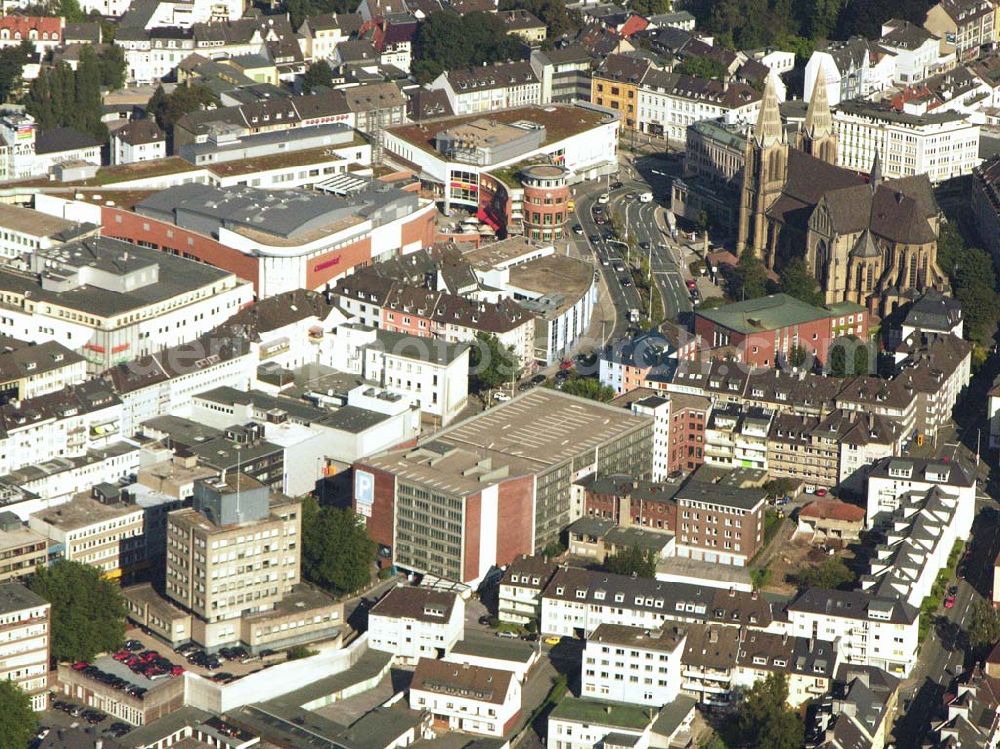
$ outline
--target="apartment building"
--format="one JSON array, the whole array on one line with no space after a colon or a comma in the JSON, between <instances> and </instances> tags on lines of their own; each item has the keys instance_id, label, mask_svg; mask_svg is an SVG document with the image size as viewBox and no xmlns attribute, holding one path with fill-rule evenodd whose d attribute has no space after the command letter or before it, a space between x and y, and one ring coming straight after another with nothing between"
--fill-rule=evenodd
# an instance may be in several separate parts
<instances>
[{"instance_id":1,"label":"apartment building","mask_svg":"<svg viewBox=\"0 0 1000 749\"><path fill-rule=\"evenodd\" d=\"M540 632L547 635L587 637L602 624L608 623L640 628L644 630L656 630L665 625L715 622L727 628L745 626L766 630L774 624L770 604L755 593L640 578L575 568L562 567L556 572L543 592Z\"/></svg>"},{"instance_id":2,"label":"apartment building","mask_svg":"<svg viewBox=\"0 0 1000 749\"><path fill-rule=\"evenodd\" d=\"M648 388L656 390L665 389L671 373L676 364L675 353L662 335L655 331L630 338L626 338L607 343L600 355L598 376L601 384L613 388L617 395L623 395L639 388Z\"/></svg>"},{"instance_id":3,"label":"apartment building","mask_svg":"<svg viewBox=\"0 0 1000 749\"><path fill-rule=\"evenodd\" d=\"M525 61L499 62L474 68L445 71L429 84L430 90L441 90L445 92L453 113L457 116L488 113L494 111L543 104L541 82L530 64Z\"/></svg>"},{"instance_id":4,"label":"apartment building","mask_svg":"<svg viewBox=\"0 0 1000 749\"><path fill-rule=\"evenodd\" d=\"M231 472L222 480L196 483L193 507L173 511L168 515L166 579L165 591L168 598L193 615L191 638L208 649L238 642L241 636L241 616L273 610L300 581L301 527L301 503L279 495L271 496L267 487L246 475Z\"/></svg>"},{"instance_id":5,"label":"apartment building","mask_svg":"<svg viewBox=\"0 0 1000 749\"><path fill-rule=\"evenodd\" d=\"M728 706L733 698L733 683L737 668L741 636L739 629L715 623L693 625L687 629L686 647L682 659L682 678L681 689L684 694L707 706Z\"/></svg>"},{"instance_id":6,"label":"apartment building","mask_svg":"<svg viewBox=\"0 0 1000 749\"><path fill-rule=\"evenodd\" d=\"M83 382L86 378L86 363L85 358L56 341L49 341L36 344L9 338L0 340L0 403L23 400L58 391Z\"/></svg>"},{"instance_id":7,"label":"apartment building","mask_svg":"<svg viewBox=\"0 0 1000 749\"><path fill-rule=\"evenodd\" d=\"M577 101L590 101L593 58L589 50L580 44L571 44L564 47L548 50L532 49L530 63L541 83L541 98L542 102L570 103Z\"/></svg>"},{"instance_id":8,"label":"apartment building","mask_svg":"<svg viewBox=\"0 0 1000 749\"><path fill-rule=\"evenodd\" d=\"M869 564L869 573L861 578L861 588L881 597L897 597L918 608L929 594L940 571L947 567L949 557L957 541L968 541L974 513L974 504L963 505L960 494L949 493L940 487L934 487L925 493L909 492L903 495L899 506L891 515L887 523L884 542L877 545Z\"/></svg>"},{"instance_id":9,"label":"apartment building","mask_svg":"<svg viewBox=\"0 0 1000 749\"><path fill-rule=\"evenodd\" d=\"M774 415L771 411L757 407L741 408L733 403L712 409L704 434L705 443L704 460L706 464L727 468L739 467L760 470L768 470L768 432Z\"/></svg>"},{"instance_id":10,"label":"apartment building","mask_svg":"<svg viewBox=\"0 0 1000 749\"><path fill-rule=\"evenodd\" d=\"M675 496L678 527L676 541L676 556L709 562L745 567L763 543L764 512L766 505L765 491L758 489L747 489L692 480L680 488Z\"/></svg>"},{"instance_id":11,"label":"apartment building","mask_svg":"<svg viewBox=\"0 0 1000 749\"><path fill-rule=\"evenodd\" d=\"M409 690L410 709L430 713L433 720L446 722L450 730L497 737L504 736L513 726L521 710L521 682L508 671L421 658L415 669Z\"/></svg>"},{"instance_id":12,"label":"apartment building","mask_svg":"<svg viewBox=\"0 0 1000 749\"><path fill-rule=\"evenodd\" d=\"M592 75L590 101L599 106L610 108L621 113L623 128L630 130L638 130L638 119L639 85L650 70L654 69L650 61L640 57L615 53L608 55Z\"/></svg>"},{"instance_id":13,"label":"apartment building","mask_svg":"<svg viewBox=\"0 0 1000 749\"><path fill-rule=\"evenodd\" d=\"M666 480L670 472L669 466L671 402L668 394L663 394L668 397L650 396L633 402L630 407L632 413L645 416L652 416L654 423L652 453L652 470L651 477L653 481L662 481Z\"/></svg>"},{"instance_id":14,"label":"apartment building","mask_svg":"<svg viewBox=\"0 0 1000 749\"><path fill-rule=\"evenodd\" d=\"M693 77L652 68L643 76L638 87L638 103L636 113L637 130L682 144L686 142L689 127L700 120L719 120L730 125L745 125L756 121L761 103L761 93L749 85L735 81L729 82Z\"/></svg>"},{"instance_id":15,"label":"apartment building","mask_svg":"<svg viewBox=\"0 0 1000 749\"><path fill-rule=\"evenodd\" d=\"M89 373L96 374L115 365L188 341L214 329L252 299L252 286L232 273L166 253L104 237L92 237L45 249L39 248L26 257L24 269L0 268L0 296L5 304L0 320L0 334L41 342L56 340L87 358Z\"/></svg>"},{"instance_id":16,"label":"apartment building","mask_svg":"<svg viewBox=\"0 0 1000 749\"><path fill-rule=\"evenodd\" d=\"M38 568L48 564L48 542L45 537L26 527L18 516L9 511L0 511L0 583L11 582L31 575Z\"/></svg>"},{"instance_id":17,"label":"apartment building","mask_svg":"<svg viewBox=\"0 0 1000 749\"><path fill-rule=\"evenodd\" d=\"M116 501L106 502L88 495L78 495L69 502L30 514L28 521L28 527L45 538L50 546L50 554L96 567L108 578L118 579L129 574L145 561L144 510L139 506Z\"/></svg>"},{"instance_id":18,"label":"apartment building","mask_svg":"<svg viewBox=\"0 0 1000 749\"><path fill-rule=\"evenodd\" d=\"M668 443L668 459L667 463L668 475L676 471L690 472L705 462L705 430L713 404L709 398L698 395L672 392L670 396L671 407Z\"/></svg>"},{"instance_id":19,"label":"apartment building","mask_svg":"<svg viewBox=\"0 0 1000 749\"><path fill-rule=\"evenodd\" d=\"M357 461L354 466L354 509L366 519L368 530L397 566L465 582L480 580L494 565L508 564L520 554L529 554L553 540L573 520L570 496L573 480L588 473L648 474L651 462L652 419L633 415L619 408L563 394L555 390L536 388L500 406L438 432L409 449L388 452Z\"/></svg>"},{"instance_id":20,"label":"apartment building","mask_svg":"<svg viewBox=\"0 0 1000 749\"><path fill-rule=\"evenodd\" d=\"M875 463L868 473L866 504L866 528L891 524L895 511L908 502L910 495L925 496L931 489L938 489L946 495L957 497L960 514L957 520L957 527L963 531L962 538L966 538L974 515L976 490L975 479L968 469L959 463L903 457L887 457Z\"/></svg>"},{"instance_id":21,"label":"apartment building","mask_svg":"<svg viewBox=\"0 0 1000 749\"><path fill-rule=\"evenodd\" d=\"M807 727L808 731L822 737L824 745L835 747L860 746L869 749L884 749L889 743L890 734L898 708L900 679L889 674L880 668L850 664L841 664L837 670L831 690L832 700L815 711L813 723Z\"/></svg>"},{"instance_id":22,"label":"apartment building","mask_svg":"<svg viewBox=\"0 0 1000 749\"><path fill-rule=\"evenodd\" d=\"M954 177L971 174L981 161L979 154L980 126L968 115L953 111L913 114L898 111L885 104L860 100L842 101L833 111L833 123L838 145L837 165L862 172L869 171L877 153L880 160L883 178L894 178L925 174L935 184Z\"/></svg>"},{"instance_id":23,"label":"apartment building","mask_svg":"<svg viewBox=\"0 0 1000 749\"><path fill-rule=\"evenodd\" d=\"M558 568L556 563L549 561L547 557L520 555L509 564L500 582L499 591L498 618L502 621L524 625L530 621L540 622L541 617L541 599L543 591Z\"/></svg>"},{"instance_id":24,"label":"apartment building","mask_svg":"<svg viewBox=\"0 0 1000 749\"><path fill-rule=\"evenodd\" d=\"M50 634L51 622L51 604L19 583L0 583L0 678L13 681L30 696L32 708L37 712L48 708L48 676L51 648Z\"/></svg>"},{"instance_id":25,"label":"apartment building","mask_svg":"<svg viewBox=\"0 0 1000 749\"><path fill-rule=\"evenodd\" d=\"M48 249L69 240L93 233L93 228L68 220L16 205L2 204L0 208L0 257L11 260L18 258L23 254L38 249Z\"/></svg>"},{"instance_id":26,"label":"apartment building","mask_svg":"<svg viewBox=\"0 0 1000 749\"><path fill-rule=\"evenodd\" d=\"M928 9L923 27L955 52L959 60L964 62L978 57L982 48L991 45L995 39L994 5L988 0L942 0Z\"/></svg>"},{"instance_id":27,"label":"apartment building","mask_svg":"<svg viewBox=\"0 0 1000 749\"><path fill-rule=\"evenodd\" d=\"M342 370L357 374L406 399L422 412L443 425L447 424L464 409L468 401L468 378L470 349L468 345L346 322L334 329L332 359Z\"/></svg>"},{"instance_id":28,"label":"apartment building","mask_svg":"<svg viewBox=\"0 0 1000 749\"><path fill-rule=\"evenodd\" d=\"M632 703L604 701L567 695L549 715L547 727L548 743L555 749L591 749L602 746L611 749L648 749L651 745L652 727L659 715L659 710L654 708L643 708Z\"/></svg>"},{"instance_id":29,"label":"apartment building","mask_svg":"<svg viewBox=\"0 0 1000 749\"><path fill-rule=\"evenodd\" d=\"M836 643L829 641L813 640L781 634L748 630L743 633L735 663L736 667L733 673L732 684L737 690L745 690L774 673L786 676L788 688L787 705L793 709L800 709L806 702L826 696L830 691L840 659Z\"/></svg>"},{"instance_id":30,"label":"apartment building","mask_svg":"<svg viewBox=\"0 0 1000 749\"><path fill-rule=\"evenodd\" d=\"M111 161L113 165L134 163L166 158L167 154L166 145L166 136L153 119L143 119L132 121L112 132L110 136L111 144Z\"/></svg>"},{"instance_id":31,"label":"apartment building","mask_svg":"<svg viewBox=\"0 0 1000 749\"><path fill-rule=\"evenodd\" d=\"M804 77L804 101L811 101L815 82L822 81L827 87L827 99L831 106L836 106L840 102L857 98L866 98L874 91L880 90L891 82L891 69L884 64L880 64L880 58L870 41L862 37L852 37L845 41L831 41L821 45L813 52L806 65Z\"/></svg>"},{"instance_id":32,"label":"apartment building","mask_svg":"<svg viewBox=\"0 0 1000 749\"><path fill-rule=\"evenodd\" d=\"M787 606L789 634L799 637L830 641L839 641L839 651L845 663L874 666L900 678L907 676L916 662L918 646L919 610L899 598L885 598L873 596L868 592L828 590L815 588L806 590Z\"/></svg>"},{"instance_id":33,"label":"apartment building","mask_svg":"<svg viewBox=\"0 0 1000 749\"><path fill-rule=\"evenodd\" d=\"M942 54L940 40L925 29L914 25L907 21L898 19L892 19L882 24L882 35L877 41L878 49L894 58L894 71L893 82L906 86L924 81L941 62Z\"/></svg>"},{"instance_id":34,"label":"apartment building","mask_svg":"<svg viewBox=\"0 0 1000 749\"><path fill-rule=\"evenodd\" d=\"M458 594L426 588L401 586L393 589L383 596L368 614L369 648L376 650L391 653L398 663L414 665L421 659L444 659L464 634L465 602Z\"/></svg>"},{"instance_id":35,"label":"apartment building","mask_svg":"<svg viewBox=\"0 0 1000 749\"><path fill-rule=\"evenodd\" d=\"M656 707L665 705L679 696L681 681L681 657L685 649L686 634L683 629L666 626L654 631L613 624L601 624L588 636L583 653L581 672L581 697Z\"/></svg>"}]
</instances>

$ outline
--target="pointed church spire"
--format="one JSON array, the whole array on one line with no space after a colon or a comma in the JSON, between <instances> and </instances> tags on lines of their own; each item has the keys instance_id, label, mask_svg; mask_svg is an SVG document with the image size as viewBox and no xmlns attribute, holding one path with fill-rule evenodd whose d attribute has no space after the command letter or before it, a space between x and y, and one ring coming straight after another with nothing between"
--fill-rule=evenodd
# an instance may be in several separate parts
<instances>
[{"instance_id":1,"label":"pointed church spire","mask_svg":"<svg viewBox=\"0 0 1000 749\"><path fill-rule=\"evenodd\" d=\"M870 173L869 183L874 194L882 180L880 158L879 151L876 149Z\"/></svg>"},{"instance_id":2,"label":"pointed church spire","mask_svg":"<svg viewBox=\"0 0 1000 749\"><path fill-rule=\"evenodd\" d=\"M768 76L763 94L761 106L754 132L754 138L758 145L765 148L783 141L784 135L777 98L771 77Z\"/></svg>"},{"instance_id":3,"label":"pointed church spire","mask_svg":"<svg viewBox=\"0 0 1000 749\"><path fill-rule=\"evenodd\" d=\"M805 132L808 137L815 140L829 136L833 130L833 122L828 100L825 77L821 67L817 74L805 118Z\"/></svg>"}]
</instances>

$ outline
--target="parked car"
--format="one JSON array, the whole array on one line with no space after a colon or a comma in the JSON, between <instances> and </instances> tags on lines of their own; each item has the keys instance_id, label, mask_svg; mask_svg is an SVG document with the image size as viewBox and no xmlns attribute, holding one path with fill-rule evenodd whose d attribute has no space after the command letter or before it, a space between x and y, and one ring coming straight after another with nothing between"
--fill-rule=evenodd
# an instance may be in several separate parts
<instances>
[{"instance_id":1,"label":"parked car","mask_svg":"<svg viewBox=\"0 0 1000 749\"><path fill-rule=\"evenodd\" d=\"M124 648L132 652L141 651L144 647L140 640L130 639L125 642Z\"/></svg>"},{"instance_id":2,"label":"parked car","mask_svg":"<svg viewBox=\"0 0 1000 749\"><path fill-rule=\"evenodd\" d=\"M496 636L501 638L508 639L519 639L519 635L517 633L508 631L501 631L496 633Z\"/></svg>"},{"instance_id":3,"label":"parked car","mask_svg":"<svg viewBox=\"0 0 1000 749\"><path fill-rule=\"evenodd\" d=\"M696 280L692 278L693 279L687 279L685 282L686 287L690 290L691 289L697 289L697 284Z\"/></svg>"},{"instance_id":4,"label":"parked car","mask_svg":"<svg viewBox=\"0 0 1000 749\"><path fill-rule=\"evenodd\" d=\"M823 497L827 496L827 489L821 487L817 489L815 495L818 497Z\"/></svg>"},{"instance_id":5,"label":"parked car","mask_svg":"<svg viewBox=\"0 0 1000 749\"><path fill-rule=\"evenodd\" d=\"M950 609L954 607L956 600L955 596L950 595L945 598L944 605L944 609Z\"/></svg>"},{"instance_id":6,"label":"parked car","mask_svg":"<svg viewBox=\"0 0 1000 749\"><path fill-rule=\"evenodd\" d=\"M574 234L579 235L583 235L584 233L583 227L579 224L574 224L573 229Z\"/></svg>"}]
</instances>

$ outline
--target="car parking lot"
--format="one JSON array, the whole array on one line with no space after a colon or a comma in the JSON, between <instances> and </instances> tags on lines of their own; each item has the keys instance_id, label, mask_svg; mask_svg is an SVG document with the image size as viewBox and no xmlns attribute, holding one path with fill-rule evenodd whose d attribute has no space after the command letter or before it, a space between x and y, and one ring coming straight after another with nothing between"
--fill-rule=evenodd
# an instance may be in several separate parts
<instances>
[{"instance_id":1,"label":"car parking lot","mask_svg":"<svg viewBox=\"0 0 1000 749\"><path fill-rule=\"evenodd\" d=\"M228 659L220 654L215 660L198 658L192 661L191 656L197 653L204 653L196 646L180 647L180 652L172 650L164 643L138 629L130 629L127 636L141 643L145 649L154 650L173 663L181 666L185 671L189 671L209 679L226 681L244 676L270 665L284 661L285 657L284 653L276 653L263 658L245 653L240 656Z\"/></svg>"}]
</instances>

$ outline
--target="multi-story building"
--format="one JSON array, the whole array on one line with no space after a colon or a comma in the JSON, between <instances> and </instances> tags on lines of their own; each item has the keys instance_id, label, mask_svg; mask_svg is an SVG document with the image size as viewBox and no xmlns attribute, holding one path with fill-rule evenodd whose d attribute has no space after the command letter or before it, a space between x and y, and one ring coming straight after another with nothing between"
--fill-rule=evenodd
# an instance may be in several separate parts
<instances>
[{"instance_id":1,"label":"multi-story building","mask_svg":"<svg viewBox=\"0 0 1000 749\"><path fill-rule=\"evenodd\" d=\"M806 65L804 77L804 101L812 101L814 84L818 81L823 81L827 87L827 99L832 107L845 100L868 97L871 93L888 85L891 80L891 71L879 64L879 57L872 49L872 42L862 37L852 37L845 41L832 41L820 46L812 54Z\"/></svg>"},{"instance_id":2,"label":"multi-story building","mask_svg":"<svg viewBox=\"0 0 1000 749\"><path fill-rule=\"evenodd\" d=\"M9 261L19 258L23 254L40 249L45 250L69 240L94 233L94 229L75 222L16 205L2 204L0 208L0 256Z\"/></svg>"},{"instance_id":3,"label":"multi-story building","mask_svg":"<svg viewBox=\"0 0 1000 749\"><path fill-rule=\"evenodd\" d=\"M980 163L979 149L980 125L967 115L953 111L912 114L897 111L887 105L859 100L841 101L833 111L833 123L838 145L837 165L867 173L878 154L884 178L892 178L926 174L933 184L971 173Z\"/></svg>"},{"instance_id":4,"label":"multi-story building","mask_svg":"<svg viewBox=\"0 0 1000 749\"><path fill-rule=\"evenodd\" d=\"M617 395L623 395L638 388L665 389L671 373L677 361L671 356L672 352L665 338L654 331L644 334L607 343L600 355L598 375L601 384L613 388Z\"/></svg>"},{"instance_id":5,"label":"multi-story building","mask_svg":"<svg viewBox=\"0 0 1000 749\"><path fill-rule=\"evenodd\" d=\"M423 184L441 202L447 214L455 206L480 211L499 227L503 226L510 199L507 181L489 176L533 163L557 164L568 171L567 180L571 184L617 172L619 117L606 109L579 103L574 105L525 106L478 115L468 115L390 128L383 133L383 156L387 163L419 173Z\"/></svg>"},{"instance_id":6,"label":"multi-story building","mask_svg":"<svg viewBox=\"0 0 1000 749\"><path fill-rule=\"evenodd\" d=\"M652 631L633 627L610 624L600 624L587 639L582 657L581 680L581 697L657 707L663 706L675 699L681 691L681 657L685 649L686 634L683 629L667 626Z\"/></svg>"},{"instance_id":7,"label":"multi-story building","mask_svg":"<svg viewBox=\"0 0 1000 749\"><path fill-rule=\"evenodd\" d=\"M393 589L381 598L368 614L369 648L376 650L391 653L399 663L415 665L421 659L443 659L464 635L465 602L458 594L426 588L401 586Z\"/></svg>"},{"instance_id":8,"label":"multi-story building","mask_svg":"<svg viewBox=\"0 0 1000 749\"><path fill-rule=\"evenodd\" d=\"M502 621L524 625L531 621L539 622L541 618L541 594L558 568L556 563L549 561L547 557L521 555L514 559L508 566L500 582L499 591L498 618Z\"/></svg>"},{"instance_id":9,"label":"multi-story building","mask_svg":"<svg viewBox=\"0 0 1000 749\"><path fill-rule=\"evenodd\" d=\"M525 61L501 62L469 69L445 71L428 86L432 90L444 90L456 117L543 104L541 82L529 63Z\"/></svg>"},{"instance_id":10,"label":"multi-story building","mask_svg":"<svg viewBox=\"0 0 1000 749\"><path fill-rule=\"evenodd\" d=\"M795 637L782 634L746 630L742 635L732 683L735 688L745 690L774 673L786 676L788 688L787 704L794 709L799 709L807 702L827 695L830 691L839 661L839 653L834 642Z\"/></svg>"},{"instance_id":11,"label":"multi-story building","mask_svg":"<svg viewBox=\"0 0 1000 749\"><path fill-rule=\"evenodd\" d=\"M128 574L145 560L144 511L137 505L119 502L107 503L84 495L75 497L72 501L34 513L29 517L28 526L48 540L51 553L69 561L75 561L97 567L106 577L117 579Z\"/></svg>"},{"instance_id":12,"label":"multi-story building","mask_svg":"<svg viewBox=\"0 0 1000 749\"><path fill-rule=\"evenodd\" d=\"M561 48L555 48L550 50L532 49L530 63L541 83L541 102L570 103L576 101L590 102L591 93L591 78L593 66L592 53L581 44L571 44Z\"/></svg>"},{"instance_id":13,"label":"multi-story building","mask_svg":"<svg viewBox=\"0 0 1000 749\"><path fill-rule=\"evenodd\" d=\"M165 135L152 118L133 121L114 131L111 135L111 156L112 164L128 164L165 158L167 156Z\"/></svg>"},{"instance_id":14,"label":"multi-story building","mask_svg":"<svg viewBox=\"0 0 1000 749\"><path fill-rule=\"evenodd\" d=\"M746 489L698 481L690 481L676 493L678 531L676 551L677 556L710 562L746 566L763 543L764 512L766 505L765 491L758 489Z\"/></svg>"},{"instance_id":15,"label":"multi-story building","mask_svg":"<svg viewBox=\"0 0 1000 749\"><path fill-rule=\"evenodd\" d=\"M29 576L38 568L48 563L48 542L45 537L26 527L17 515L8 511L0 511L0 584Z\"/></svg>"},{"instance_id":16,"label":"multi-story building","mask_svg":"<svg viewBox=\"0 0 1000 749\"><path fill-rule=\"evenodd\" d=\"M503 22L507 33L520 38L529 44L536 46L544 42L547 35L547 25L532 13L524 9L515 9L506 11L499 11L498 16Z\"/></svg>"},{"instance_id":17,"label":"multi-story building","mask_svg":"<svg viewBox=\"0 0 1000 749\"><path fill-rule=\"evenodd\" d=\"M333 362L342 370L358 374L368 381L377 383L390 392L397 393L441 424L447 424L465 408L468 400L469 346L346 322L334 330Z\"/></svg>"},{"instance_id":18,"label":"multi-story building","mask_svg":"<svg viewBox=\"0 0 1000 749\"><path fill-rule=\"evenodd\" d=\"M928 9L923 27L954 50L959 60L966 61L978 57L981 49L991 45L995 39L994 5L988 0L942 0Z\"/></svg>"},{"instance_id":19,"label":"multi-story building","mask_svg":"<svg viewBox=\"0 0 1000 749\"><path fill-rule=\"evenodd\" d=\"M1000 157L995 156L983 162L973 170L971 207L977 230L985 245L991 252L994 258L1000 258Z\"/></svg>"},{"instance_id":20,"label":"multi-story building","mask_svg":"<svg viewBox=\"0 0 1000 749\"><path fill-rule=\"evenodd\" d=\"M0 678L13 681L30 696L32 708L36 711L48 709L48 677L51 647L50 633L51 621L51 604L18 582L0 583Z\"/></svg>"},{"instance_id":21,"label":"multi-story building","mask_svg":"<svg viewBox=\"0 0 1000 749\"><path fill-rule=\"evenodd\" d=\"M638 130L639 85L653 67L649 60L640 57L621 54L612 54L607 56L598 68L593 72L590 100L596 105L612 109L621 113L623 127L628 130Z\"/></svg>"},{"instance_id":22,"label":"multi-story building","mask_svg":"<svg viewBox=\"0 0 1000 749\"><path fill-rule=\"evenodd\" d=\"M807 590L788 605L788 633L799 637L838 642L838 649L845 663L874 666L901 678L909 674L916 662L918 646L919 610L899 598L883 598L860 591L843 591L814 588Z\"/></svg>"},{"instance_id":23,"label":"multi-story building","mask_svg":"<svg viewBox=\"0 0 1000 749\"><path fill-rule=\"evenodd\" d=\"M738 201L747 148L747 126L740 124L727 124L723 119L695 121L687 127L683 175L673 180L671 209L678 216L696 223L702 214L708 217L719 230L735 233L738 225Z\"/></svg>"},{"instance_id":24,"label":"multi-story building","mask_svg":"<svg viewBox=\"0 0 1000 749\"><path fill-rule=\"evenodd\" d=\"M7 338L0 340L0 404L32 398L59 391L80 383L86 379L86 359L57 341L34 343Z\"/></svg>"},{"instance_id":25,"label":"multi-story building","mask_svg":"<svg viewBox=\"0 0 1000 749\"><path fill-rule=\"evenodd\" d=\"M828 361L830 347L839 337L852 336L866 341L868 336L868 314L862 306L848 302L822 307L812 306L785 294L775 294L761 298L728 304L715 309L695 312L695 331L709 349L731 349L742 363L756 367L773 367L782 362L791 362L797 350L825 365Z\"/></svg>"},{"instance_id":26,"label":"multi-story building","mask_svg":"<svg viewBox=\"0 0 1000 749\"><path fill-rule=\"evenodd\" d=\"M893 82L906 86L925 80L939 64L941 55L940 40L936 38L925 29L914 25L907 21L898 19L892 19L882 25L882 35L876 43L880 50L894 58L894 73Z\"/></svg>"},{"instance_id":27,"label":"multi-story building","mask_svg":"<svg viewBox=\"0 0 1000 749\"><path fill-rule=\"evenodd\" d=\"M444 430L408 449L385 453L354 463L354 510L364 517L370 534L397 566L464 582L479 581L495 565L503 565L543 547L572 521L571 484L587 473L649 474L651 467L652 420L620 409L547 389L534 389L500 406Z\"/></svg>"},{"instance_id":28,"label":"multi-story building","mask_svg":"<svg viewBox=\"0 0 1000 749\"><path fill-rule=\"evenodd\" d=\"M651 396L632 402L630 407L632 412L639 415L652 416L654 420L653 442L652 449L652 470L651 477L653 481L665 481L670 473L669 460L669 449L671 414L671 401L669 395L664 393L665 397Z\"/></svg>"},{"instance_id":29,"label":"multi-story building","mask_svg":"<svg viewBox=\"0 0 1000 749\"><path fill-rule=\"evenodd\" d=\"M6 303L0 319L0 332L40 342L55 340L84 355L91 373L101 372L121 362L132 360L193 339L215 328L253 298L252 286L232 273L166 253L104 237L92 237L45 249L36 249L26 260L23 271L8 267L0 269L0 290Z\"/></svg>"},{"instance_id":30,"label":"multi-story building","mask_svg":"<svg viewBox=\"0 0 1000 749\"><path fill-rule=\"evenodd\" d=\"M668 475L677 471L691 472L705 461L705 429L711 412L712 404L710 399L701 395L673 391L670 395L671 410L668 443Z\"/></svg>"},{"instance_id":31,"label":"multi-story building","mask_svg":"<svg viewBox=\"0 0 1000 749\"><path fill-rule=\"evenodd\" d=\"M725 82L712 79L698 78L652 68L643 77L638 87L638 104L636 114L636 130L684 144L689 126L696 122L706 120L720 120L728 124L740 126L756 121L761 103L761 94L751 86L738 82Z\"/></svg>"},{"instance_id":32,"label":"multi-story building","mask_svg":"<svg viewBox=\"0 0 1000 749\"><path fill-rule=\"evenodd\" d=\"M682 692L702 704L710 706L724 706L730 704L734 690L734 680L737 670L737 661L740 650L741 633L737 628L715 623L693 625L687 628L686 646L682 658Z\"/></svg>"},{"instance_id":33,"label":"multi-story building","mask_svg":"<svg viewBox=\"0 0 1000 749\"><path fill-rule=\"evenodd\" d=\"M409 703L412 710L429 712L434 720L446 722L451 730L498 737L504 736L513 726L521 710L521 683L510 671L452 663L433 659L421 659L414 672L409 691Z\"/></svg>"},{"instance_id":34,"label":"multi-story building","mask_svg":"<svg viewBox=\"0 0 1000 749\"><path fill-rule=\"evenodd\" d=\"M861 588L884 598L896 596L917 608L930 593L940 571L947 568L949 557L957 541L968 541L975 507L971 502L964 504L960 495L936 487L924 493L910 492L903 495L900 505L892 514L886 526L884 543L878 544L869 563L869 573L861 578Z\"/></svg>"},{"instance_id":35,"label":"multi-story building","mask_svg":"<svg viewBox=\"0 0 1000 749\"><path fill-rule=\"evenodd\" d=\"M241 640L241 618L251 614L273 610L300 581L301 527L301 503L280 495L270 496L268 488L244 474L232 472L223 480L196 483L194 506L169 513L167 532L166 596L192 615L191 639L212 649ZM294 638L295 630L289 630L285 636Z\"/></svg>"},{"instance_id":36,"label":"multi-story building","mask_svg":"<svg viewBox=\"0 0 1000 749\"><path fill-rule=\"evenodd\" d=\"M568 694L549 715L547 727L548 742L556 749L592 749L596 747L606 747L610 749L649 749L653 725L659 714L659 710L640 707L634 704L573 697Z\"/></svg>"},{"instance_id":37,"label":"multi-story building","mask_svg":"<svg viewBox=\"0 0 1000 749\"><path fill-rule=\"evenodd\" d=\"M975 480L968 470L958 462L951 462L903 457L890 457L877 461L868 472L867 491L866 526L870 528L891 523L896 511L909 502L908 497L914 494L922 496L932 489L936 489L946 495L957 497L959 508L959 514L956 527L965 532L958 537L966 538L974 515L976 489Z\"/></svg>"},{"instance_id":38,"label":"multi-story building","mask_svg":"<svg viewBox=\"0 0 1000 749\"><path fill-rule=\"evenodd\" d=\"M351 35L359 31L364 20L360 15L353 13L326 13L328 14L313 15L305 19L298 30L299 40L305 59L311 61L329 59L340 42L349 39Z\"/></svg>"}]
</instances>

